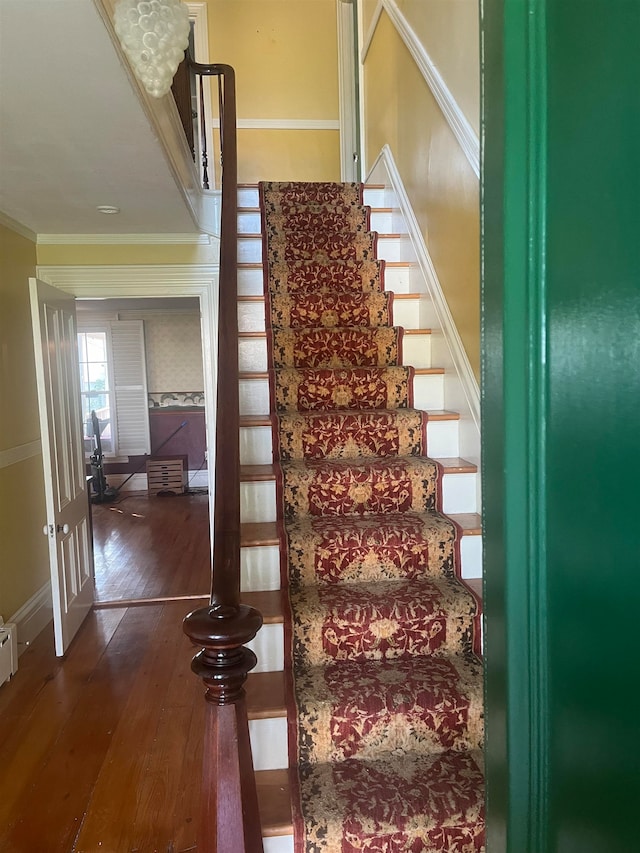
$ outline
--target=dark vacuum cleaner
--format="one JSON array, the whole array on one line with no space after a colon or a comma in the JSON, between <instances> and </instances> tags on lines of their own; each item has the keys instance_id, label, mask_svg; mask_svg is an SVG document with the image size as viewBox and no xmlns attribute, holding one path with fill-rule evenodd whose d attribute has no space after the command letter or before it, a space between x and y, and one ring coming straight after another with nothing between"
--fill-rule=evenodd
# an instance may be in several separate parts
<instances>
[{"instance_id":1,"label":"dark vacuum cleaner","mask_svg":"<svg viewBox=\"0 0 640 853\"><path fill-rule=\"evenodd\" d=\"M95 447L94 451L90 458L90 466L92 479L93 493L91 496L91 503L109 503L114 501L118 496L118 490L108 486L104 472L104 460L101 441L99 420L94 409L91 413L92 428Z\"/></svg>"}]
</instances>

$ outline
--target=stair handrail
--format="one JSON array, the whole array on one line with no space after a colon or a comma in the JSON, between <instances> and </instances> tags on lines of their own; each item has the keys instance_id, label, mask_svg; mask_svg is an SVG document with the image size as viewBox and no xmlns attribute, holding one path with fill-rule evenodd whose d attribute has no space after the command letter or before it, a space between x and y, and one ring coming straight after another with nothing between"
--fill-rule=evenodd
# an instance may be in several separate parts
<instances>
[{"instance_id":1,"label":"stair handrail","mask_svg":"<svg viewBox=\"0 0 640 853\"><path fill-rule=\"evenodd\" d=\"M205 65L188 59L191 73L201 76L218 76L220 83L220 137L222 173L222 203L220 249L218 352L212 576L210 604L185 616L183 626L185 633L200 650L192 660L192 669L205 683L206 712L200 821L198 832L198 853L259 853L263 850L254 771L250 745L244 684L248 673L256 664L255 654L245 646L256 634L263 622L259 611L240 603L240 494L238 329L237 306L237 149L234 69L226 64Z\"/></svg>"}]
</instances>

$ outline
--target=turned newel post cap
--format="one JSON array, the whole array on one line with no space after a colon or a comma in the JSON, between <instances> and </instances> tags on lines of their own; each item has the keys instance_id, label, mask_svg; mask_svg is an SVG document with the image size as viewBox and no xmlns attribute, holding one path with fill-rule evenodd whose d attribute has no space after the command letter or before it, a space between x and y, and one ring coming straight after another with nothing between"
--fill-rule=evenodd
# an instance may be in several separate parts
<instances>
[{"instance_id":1,"label":"turned newel post cap","mask_svg":"<svg viewBox=\"0 0 640 853\"><path fill-rule=\"evenodd\" d=\"M220 649L236 648L245 644L255 637L262 624L262 616L260 612L251 607L241 604L236 607L222 604L214 604L192 611L183 619L183 629L185 633L194 644L203 648Z\"/></svg>"}]
</instances>

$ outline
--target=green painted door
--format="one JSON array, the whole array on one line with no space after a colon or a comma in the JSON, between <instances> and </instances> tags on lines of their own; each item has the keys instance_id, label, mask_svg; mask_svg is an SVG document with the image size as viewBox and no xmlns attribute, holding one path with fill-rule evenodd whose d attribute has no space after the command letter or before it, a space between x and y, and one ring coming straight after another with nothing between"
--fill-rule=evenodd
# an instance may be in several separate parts
<instances>
[{"instance_id":1,"label":"green painted door","mask_svg":"<svg viewBox=\"0 0 640 853\"><path fill-rule=\"evenodd\" d=\"M640 799L640 377L640 0L485 0L483 11L484 66L483 259L483 393L487 727L488 853L631 853L640 849L636 815Z\"/></svg>"}]
</instances>

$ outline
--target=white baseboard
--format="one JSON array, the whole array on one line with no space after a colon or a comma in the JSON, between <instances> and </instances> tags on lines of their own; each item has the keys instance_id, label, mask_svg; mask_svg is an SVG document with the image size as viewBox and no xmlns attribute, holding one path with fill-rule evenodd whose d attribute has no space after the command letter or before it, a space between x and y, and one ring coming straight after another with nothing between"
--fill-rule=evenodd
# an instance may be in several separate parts
<instances>
[{"instance_id":1,"label":"white baseboard","mask_svg":"<svg viewBox=\"0 0 640 853\"><path fill-rule=\"evenodd\" d=\"M17 626L18 648L19 656L32 643L39 634L53 619L51 584L49 580L41 589L10 617L9 622L15 622Z\"/></svg>"},{"instance_id":2,"label":"white baseboard","mask_svg":"<svg viewBox=\"0 0 640 853\"><path fill-rule=\"evenodd\" d=\"M207 488L209 484L208 475L208 469L200 469L195 471L189 470L187 474L187 480L189 488Z\"/></svg>"},{"instance_id":3,"label":"white baseboard","mask_svg":"<svg viewBox=\"0 0 640 853\"><path fill-rule=\"evenodd\" d=\"M385 145L375 162L367 178L368 183L381 183L390 188L394 198L388 202L398 207L410 238L417 266L420 270L426 291L431 298L435 328L432 338L433 362L445 369L445 408L458 411L461 417L460 428L460 456L479 465L481 449L480 437L481 423L479 387L447 303L421 229L419 225L389 146Z\"/></svg>"}]
</instances>

